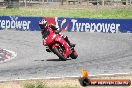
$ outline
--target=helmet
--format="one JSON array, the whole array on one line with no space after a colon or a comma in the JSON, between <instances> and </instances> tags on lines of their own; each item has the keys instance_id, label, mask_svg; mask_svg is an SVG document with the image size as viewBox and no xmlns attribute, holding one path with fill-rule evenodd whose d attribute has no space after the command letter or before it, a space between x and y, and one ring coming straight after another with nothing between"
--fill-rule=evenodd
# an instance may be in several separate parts
<instances>
[{"instance_id":1,"label":"helmet","mask_svg":"<svg viewBox=\"0 0 132 88\"><path fill-rule=\"evenodd\" d=\"M47 28L48 25L46 20L42 19L43 20L39 21L39 26L42 30L43 29Z\"/></svg>"}]
</instances>

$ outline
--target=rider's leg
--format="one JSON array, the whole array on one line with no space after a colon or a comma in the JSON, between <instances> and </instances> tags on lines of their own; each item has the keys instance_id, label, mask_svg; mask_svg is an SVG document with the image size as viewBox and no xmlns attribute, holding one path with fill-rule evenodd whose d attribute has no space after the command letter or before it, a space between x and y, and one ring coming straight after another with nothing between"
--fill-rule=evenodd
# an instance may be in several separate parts
<instances>
[{"instance_id":1,"label":"rider's leg","mask_svg":"<svg viewBox=\"0 0 132 88\"><path fill-rule=\"evenodd\" d=\"M68 37L63 35L64 36L62 36L71 47L75 47L75 44L73 44L69 41Z\"/></svg>"}]
</instances>

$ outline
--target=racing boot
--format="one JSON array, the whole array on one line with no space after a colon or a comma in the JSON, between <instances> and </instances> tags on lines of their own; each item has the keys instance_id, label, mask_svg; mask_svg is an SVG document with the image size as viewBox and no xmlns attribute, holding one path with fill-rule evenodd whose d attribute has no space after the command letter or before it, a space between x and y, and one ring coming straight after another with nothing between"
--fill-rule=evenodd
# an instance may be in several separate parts
<instances>
[{"instance_id":1,"label":"racing boot","mask_svg":"<svg viewBox=\"0 0 132 88\"><path fill-rule=\"evenodd\" d=\"M63 39L65 39L68 44L69 44L71 48L75 47L75 44L72 44L69 40L67 36Z\"/></svg>"},{"instance_id":2,"label":"racing boot","mask_svg":"<svg viewBox=\"0 0 132 88\"><path fill-rule=\"evenodd\" d=\"M47 52L51 52L51 51L47 46L46 49Z\"/></svg>"}]
</instances>

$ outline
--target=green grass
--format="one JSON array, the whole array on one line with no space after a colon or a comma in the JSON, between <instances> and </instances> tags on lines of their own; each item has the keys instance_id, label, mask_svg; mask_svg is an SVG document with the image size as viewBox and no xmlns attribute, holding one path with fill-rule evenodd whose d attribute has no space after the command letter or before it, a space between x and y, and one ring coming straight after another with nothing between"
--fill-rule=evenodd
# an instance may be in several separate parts
<instances>
[{"instance_id":1,"label":"green grass","mask_svg":"<svg viewBox=\"0 0 132 88\"><path fill-rule=\"evenodd\" d=\"M30 84L32 83L26 84L24 88L50 88L52 87L48 87L45 83L39 82L38 83ZM52 88L80 88L80 87L76 85L77 86L67 85L67 84L63 86L55 86Z\"/></svg>"},{"instance_id":2,"label":"green grass","mask_svg":"<svg viewBox=\"0 0 132 88\"><path fill-rule=\"evenodd\" d=\"M92 9L87 8L79 9L80 8L74 9L76 8L72 9L66 8L67 9L62 8L64 9L58 8L57 9L51 8L45 8L47 9L43 8L20 8L18 9L0 9L0 16L37 16L52 17L71 17L75 18L79 17L83 18L87 17L85 18L132 18L132 10L123 8L113 9L108 9L110 8L104 9L100 9L92 8L94 9L90 8Z\"/></svg>"},{"instance_id":3,"label":"green grass","mask_svg":"<svg viewBox=\"0 0 132 88\"><path fill-rule=\"evenodd\" d=\"M47 85L40 82L39 83L33 84L27 84L26 83L25 88L49 88Z\"/></svg>"},{"instance_id":4,"label":"green grass","mask_svg":"<svg viewBox=\"0 0 132 88\"><path fill-rule=\"evenodd\" d=\"M65 85L59 88L80 88L77 86L73 86L69 85Z\"/></svg>"}]
</instances>

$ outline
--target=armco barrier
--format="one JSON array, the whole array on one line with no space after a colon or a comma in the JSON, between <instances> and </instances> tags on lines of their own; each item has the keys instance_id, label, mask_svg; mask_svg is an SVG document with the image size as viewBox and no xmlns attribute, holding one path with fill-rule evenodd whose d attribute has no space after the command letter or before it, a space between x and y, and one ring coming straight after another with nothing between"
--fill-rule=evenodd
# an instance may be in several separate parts
<instances>
[{"instance_id":1,"label":"armco barrier","mask_svg":"<svg viewBox=\"0 0 132 88\"><path fill-rule=\"evenodd\" d=\"M132 33L132 19L104 19L88 18L73 18L57 17L28 17L12 16L0 16L0 30L7 29L13 30L12 29L24 31L40 31L40 29L38 25L38 22L42 19L43 19L47 20L49 24L53 24L57 26L60 30L62 30L70 32L95 32L112 33L120 33L118 32L127 33Z\"/></svg>"}]
</instances>

